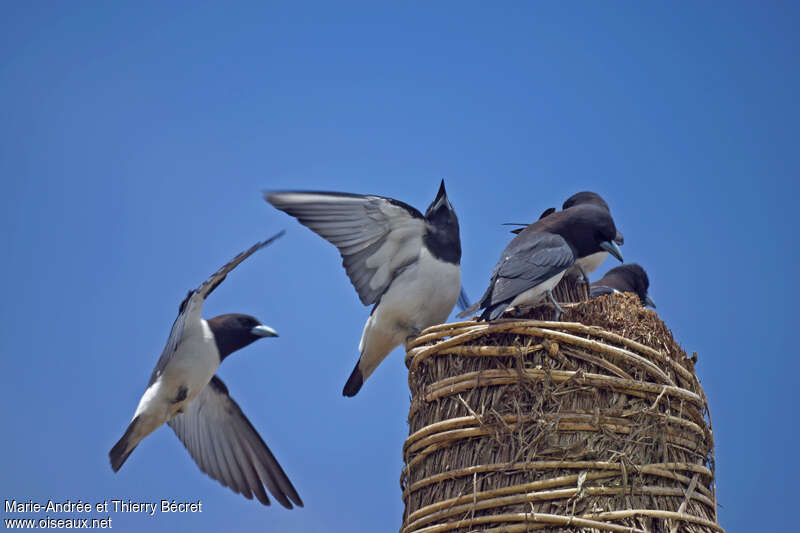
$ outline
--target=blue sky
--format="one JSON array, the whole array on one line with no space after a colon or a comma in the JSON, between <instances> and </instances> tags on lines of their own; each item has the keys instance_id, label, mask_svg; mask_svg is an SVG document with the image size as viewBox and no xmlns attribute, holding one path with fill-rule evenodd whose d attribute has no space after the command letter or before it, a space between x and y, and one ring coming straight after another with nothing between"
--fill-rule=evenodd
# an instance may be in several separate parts
<instances>
[{"instance_id":1,"label":"blue sky","mask_svg":"<svg viewBox=\"0 0 800 533\"><path fill-rule=\"evenodd\" d=\"M202 531L260 529L279 532L396 531L401 522L400 473L409 394L401 349L391 355L354 399L341 397L368 309L361 306L332 246L261 200L261 189L304 188L382 194L425 209L443 176L461 222L464 284L475 298L510 235L500 222L529 220L578 190L593 189L605 197L625 238L624 257L647 268L658 311L687 351L699 352L698 372L709 398L714 422L721 523L730 531L785 531L794 526L797 424L796 414L798 263L795 216L798 187L798 7L791 3L516 3L443 2L427 5L170 2L5 2L0 8L0 209L4 295L0 309L2 423L0 497L22 500L202 500L203 514L144 516L111 512L115 531ZM107 452L128 424L184 295L237 252L285 227L287 236L241 265L207 301L206 317L231 311L254 314L282 335L250 346L224 363L219 374L286 470L306 503L305 509L266 508L232 493L201 473L169 429L163 427L142 443L117 475L108 466Z\"/></svg>"}]
</instances>

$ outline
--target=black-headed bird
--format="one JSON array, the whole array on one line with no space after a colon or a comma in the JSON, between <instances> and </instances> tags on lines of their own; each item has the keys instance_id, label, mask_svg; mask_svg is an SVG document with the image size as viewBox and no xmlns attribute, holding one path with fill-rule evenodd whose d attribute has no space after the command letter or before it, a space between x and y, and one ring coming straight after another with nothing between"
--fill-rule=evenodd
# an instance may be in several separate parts
<instances>
[{"instance_id":1,"label":"black-headed bird","mask_svg":"<svg viewBox=\"0 0 800 533\"><path fill-rule=\"evenodd\" d=\"M601 251L609 252L622 262L622 255L615 241L617 231L613 220L608 210L593 204L579 204L548 215L522 230L504 250L490 277L490 283L483 296L475 303L457 316L466 317L480 309L484 310L479 320L496 320L509 307L532 305L548 297L555 308L557 321L563 311L553 298L552 290L576 261Z\"/></svg>"},{"instance_id":2,"label":"black-headed bird","mask_svg":"<svg viewBox=\"0 0 800 533\"><path fill-rule=\"evenodd\" d=\"M592 272L598 268L608 256L608 251L602 250L586 256L579 258L566 274L568 276L576 276L580 274L582 283L588 283L588 274ZM600 208L604 209L610 213L609 207L606 201L597 193L590 191L581 191L570 196L562 205L562 211L578 205L594 205ZM618 229L613 241L618 245L624 245L624 237ZM539 221L557 212L555 208L552 207L545 210L540 216ZM518 234L526 228L512 229L512 233ZM525 226L525 224L512 223L506 225L518 225Z\"/></svg>"},{"instance_id":3,"label":"black-headed bird","mask_svg":"<svg viewBox=\"0 0 800 533\"><path fill-rule=\"evenodd\" d=\"M263 440L237 404L229 395L227 387L215 374L221 362L232 353L262 338L278 336L276 332L252 316L240 314L225 314L206 320L201 317L204 301L233 269L255 252L282 236L282 232L239 254L186 296L180 305L166 344L133 417L123 436L109 452L112 469L118 471L131 453L141 441L164 423L169 425L187 449L199 468L215 480L250 499L254 496L265 505L271 504L264 487L286 508L303 504L296 490Z\"/></svg>"},{"instance_id":4,"label":"black-headed bird","mask_svg":"<svg viewBox=\"0 0 800 533\"><path fill-rule=\"evenodd\" d=\"M374 305L364 327L359 347L359 359L343 389L343 396L352 397L360 390L364 382L393 349L428 327L444 322L458 300L461 287L461 250L458 219L448 197L442 180L438 193L424 214L406 203L388 197L332 192L288 191L264 192L264 199L278 209L287 213L338 248L343 260L343 265L363 305Z\"/></svg>"},{"instance_id":5,"label":"black-headed bird","mask_svg":"<svg viewBox=\"0 0 800 533\"><path fill-rule=\"evenodd\" d=\"M657 307L648 294L649 286L649 279L644 269L639 265L635 263L631 263L618 266L610 270L599 280L591 283L590 293L590 297L593 298L606 294L625 292L633 292L638 296L643 306Z\"/></svg>"}]
</instances>

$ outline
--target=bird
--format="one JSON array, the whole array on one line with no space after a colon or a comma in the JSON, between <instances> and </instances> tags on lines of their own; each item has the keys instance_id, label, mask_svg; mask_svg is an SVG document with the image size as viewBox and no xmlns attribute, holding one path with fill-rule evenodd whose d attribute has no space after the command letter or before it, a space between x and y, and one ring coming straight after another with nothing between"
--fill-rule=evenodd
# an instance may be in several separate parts
<instances>
[{"instance_id":1,"label":"bird","mask_svg":"<svg viewBox=\"0 0 800 533\"><path fill-rule=\"evenodd\" d=\"M248 499L255 497L264 505L271 505L264 486L282 506L291 509L295 505L302 507L303 503L287 476L257 431L231 396L224 382L215 374L221 362L234 352L262 338L277 337L278 333L252 316L241 314L225 314L206 320L201 317L204 301L233 269L255 252L281 237L283 231L240 253L188 294L182 302L163 351L153 371L148 385L124 434L109 452L112 471L117 472L140 442L164 423L169 425L184 445L199 468L212 478Z\"/></svg>"},{"instance_id":2,"label":"bird","mask_svg":"<svg viewBox=\"0 0 800 533\"><path fill-rule=\"evenodd\" d=\"M597 269L604 261L608 255L608 251L602 250L581 258L570 268L570 270L564 275L571 276L581 275L581 282L587 284L589 279L588 274ZM581 191L570 196L562 205L562 211L577 205L594 205L604 209L610 213L609 207L605 200L597 193L590 191ZM555 208L550 207L541 214L539 220L541 220L557 212ZM618 229L614 239L615 244L624 245L624 237ZM512 230L512 233L518 234L526 228L522 227ZM527 226L527 224L515 223L507 223L504 225L512 225Z\"/></svg>"},{"instance_id":3,"label":"bird","mask_svg":"<svg viewBox=\"0 0 800 533\"><path fill-rule=\"evenodd\" d=\"M458 219L449 199L442 179L437 195L424 214L406 203L387 197L334 192L294 191L266 191L263 198L276 208L287 213L338 248L347 274L362 303L373 306L364 327L358 349L359 358L341 393L347 397L356 396L364 382L394 348L416 336L425 328L444 322L458 300L461 288L461 249Z\"/></svg>"},{"instance_id":4,"label":"bird","mask_svg":"<svg viewBox=\"0 0 800 533\"><path fill-rule=\"evenodd\" d=\"M631 263L618 266L610 270L600 279L591 284L590 293L590 297L593 298L606 294L625 292L632 292L637 294L643 306L657 307L648 294L649 284L649 280L646 272L641 266L635 263Z\"/></svg>"},{"instance_id":5,"label":"bird","mask_svg":"<svg viewBox=\"0 0 800 533\"><path fill-rule=\"evenodd\" d=\"M617 234L616 226L608 210L590 203L582 203L551 214L528 226L513 239L504 250L490 277L490 283L483 296L457 317L466 317L478 310L484 309L478 320L494 320L500 317L509 306L531 305L540 302L546 295L554 306L556 321L563 311L553 297L552 290L576 261L604 249L622 262L622 255L614 239Z\"/></svg>"}]
</instances>

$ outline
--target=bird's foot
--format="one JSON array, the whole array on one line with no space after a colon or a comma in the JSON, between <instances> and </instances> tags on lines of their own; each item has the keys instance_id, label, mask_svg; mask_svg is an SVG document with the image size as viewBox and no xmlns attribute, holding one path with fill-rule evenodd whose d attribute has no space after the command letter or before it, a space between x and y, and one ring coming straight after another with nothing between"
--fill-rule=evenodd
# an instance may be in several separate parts
<instances>
[{"instance_id":1,"label":"bird's foot","mask_svg":"<svg viewBox=\"0 0 800 533\"><path fill-rule=\"evenodd\" d=\"M547 291L548 297L550 301L554 307L555 316L554 317L554 321L559 321L561 316L565 311L561 307L556 301L552 293L552 290Z\"/></svg>"},{"instance_id":2,"label":"bird's foot","mask_svg":"<svg viewBox=\"0 0 800 533\"><path fill-rule=\"evenodd\" d=\"M419 328L410 328L410 331L408 336L406 337L405 342L406 345L415 339L421 334L422 330Z\"/></svg>"}]
</instances>

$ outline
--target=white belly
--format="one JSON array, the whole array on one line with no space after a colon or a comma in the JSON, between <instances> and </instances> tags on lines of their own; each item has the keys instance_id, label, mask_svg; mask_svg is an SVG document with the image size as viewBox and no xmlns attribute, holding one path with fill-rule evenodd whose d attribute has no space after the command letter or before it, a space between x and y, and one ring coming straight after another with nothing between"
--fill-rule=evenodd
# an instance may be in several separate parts
<instances>
[{"instance_id":1,"label":"white belly","mask_svg":"<svg viewBox=\"0 0 800 533\"><path fill-rule=\"evenodd\" d=\"M143 394L134 416L145 413L164 423L175 415L179 409L190 402L209 382L218 368L220 362L219 354L210 329L206 321L202 320L192 327L187 324L183 332L181 343L158 379ZM175 402L182 388L186 389L186 398L179 402Z\"/></svg>"},{"instance_id":2,"label":"white belly","mask_svg":"<svg viewBox=\"0 0 800 533\"><path fill-rule=\"evenodd\" d=\"M603 262L609 254L604 251L600 251L585 257L577 259L576 263L581 265L585 271L587 275L596 270ZM576 275L580 274L580 270L576 266L572 266L569 270L569 273Z\"/></svg>"},{"instance_id":3,"label":"white belly","mask_svg":"<svg viewBox=\"0 0 800 533\"><path fill-rule=\"evenodd\" d=\"M399 274L382 297L379 304L365 324L359 348L361 355L360 367L365 379L395 347L405 342L408 337L415 335L425 328L445 322L460 295L461 281L460 266L436 260L426 249L422 248L418 261Z\"/></svg>"},{"instance_id":4,"label":"white belly","mask_svg":"<svg viewBox=\"0 0 800 533\"><path fill-rule=\"evenodd\" d=\"M525 291L514 298L509 306L513 307L523 305L533 305L544 299L548 291L552 290L562 279L566 272L565 270L534 287Z\"/></svg>"},{"instance_id":5,"label":"white belly","mask_svg":"<svg viewBox=\"0 0 800 533\"><path fill-rule=\"evenodd\" d=\"M454 307L460 293L461 281L460 266L436 260L423 246L418 261L404 271L395 279L387 292L383 295L376 311L378 322L394 324L398 329L418 331L445 321Z\"/></svg>"}]
</instances>

